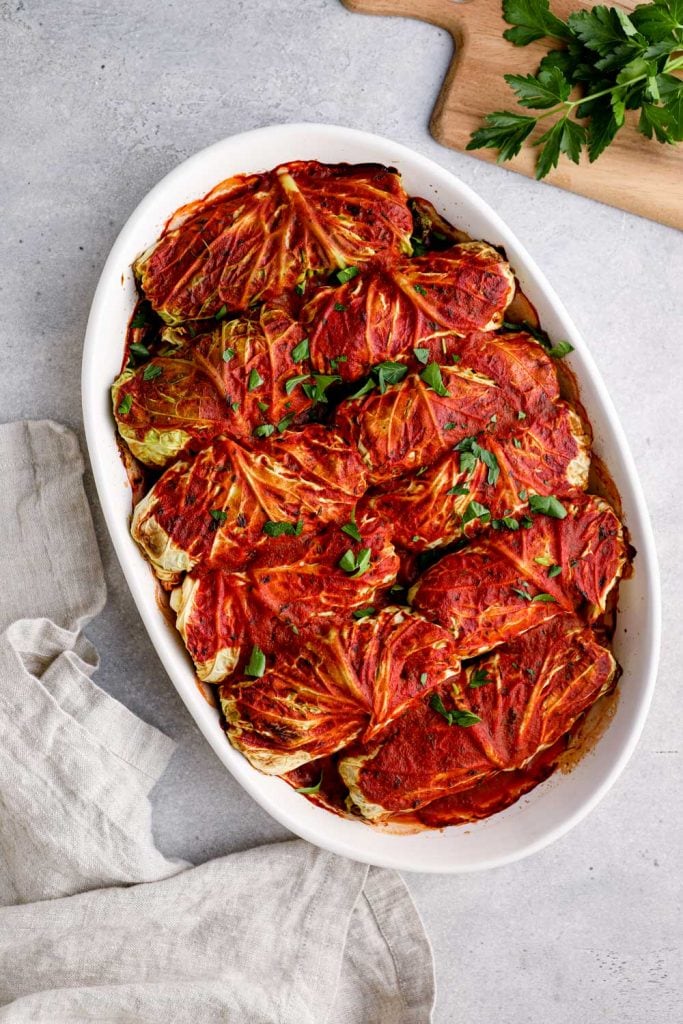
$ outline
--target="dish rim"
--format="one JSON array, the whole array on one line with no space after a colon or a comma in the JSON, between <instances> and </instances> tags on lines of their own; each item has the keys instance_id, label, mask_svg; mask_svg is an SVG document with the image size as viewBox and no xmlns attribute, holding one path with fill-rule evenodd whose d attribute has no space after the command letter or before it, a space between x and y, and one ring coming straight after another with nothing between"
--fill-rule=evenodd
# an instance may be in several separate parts
<instances>
[{"instance_id":1,"label":"dish rim","mask_svg":"<svg viewBox=\"0 0 683 1024\"><path fill-rule=\"evenodd\" d=\"M149 636L164 667L202 734L237 781L275 820L308 841L342 855L379 866L434 873L461 873L498 867L533 854L563 836L591 812L616 781L635 749L647 716L656 680L661 632L661 608L656 550L646 505L631 453L609 394L587 346L557 294L531 256L496 212L467 185L439 164L408 147L372 133L334 125L303 122L263 127L222 139L178 164L145 195L121 229L106 261L94 295L85 335L81 378L84 426L91 466L108 531L129 588ZM105 381L98 356L99 337L105 329L110 300L128 281L132 240L158 207L165 205L165 197L180 192L188 180L201 180L201 172L233 151L252 145L255 150L287 146L300 137L302 151L327 146L376 151L375 161L400 166L402 161L430 181L430 186L437 194L436 182L473 217L487 221L495 236L486 239L504 246L516 274L524 279L524 291L539 294L575 350L582 367L577 375L580 388L588 383L595 394L595 402L611 433L621 470L628 492L626 510L629 528L638 528L637 575L644 588L646 621L641 624L647 645L644 669L630 723L601 779L570 813L551 826L524 837L511 849L477 856L476 860L448 861L453 844L443 843L444 857L421 859L419 843L411 844L412 836L390 834L353 820L346 831L331 824L347 821L300 798L286 783L258 772L230 745L224 733L216 729L218 717L195 685L193 694L187 687L188 660L183 650L184 672L180 667L178 637L146 590L139 568L143 567L153 585L152 574L129 535L127 516L123 522L115 491L121 482L112 480L111 447L118 452L108 393L111 380ZM420 837L433 837L435 843L457 830L461 836L482 831L481 827L519 807L520 803L482 822L419 833ZM286 788L302 806L289 806L278 785ZM165 220L181 205L181 201L167 200ZM209 190L199 187L188 198L199 198ZM296 157L273 158L271 166ZM101 389L105 383L107 408L105 412ZM348 163L362 162L349 152ZM245 172L260 169L261 165L241 168ZM594 754L593 750L581 759L580 765ZM570 779L579 766L562 778ZM516 812L521 815L531 799ZM316 159L302 153L298 159ZM383 837L376 843L369 836Z\"/></svg>"}]
</instances>

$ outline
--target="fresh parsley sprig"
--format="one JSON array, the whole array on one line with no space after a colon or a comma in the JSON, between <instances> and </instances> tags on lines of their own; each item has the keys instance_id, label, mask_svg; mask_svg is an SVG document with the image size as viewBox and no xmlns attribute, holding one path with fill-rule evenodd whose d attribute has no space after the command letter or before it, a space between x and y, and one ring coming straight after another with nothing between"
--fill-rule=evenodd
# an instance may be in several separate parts
<instances>
[{"instance_id":1,"label":"fresh parsley sprig","mask_svg":"<svg viewBox=\"0 0 683 1024\"><path fill-rule=\"evenodd\" d=\"M641 110L637 129L648 138L668 145L683 141L683 82L673 74L683 66L683 0L659 0L638 6L629 16L619 8L600 5L571 14L565 23L549 11L549 0L503 0L503 17L512 27L502 34L517 47L545 37L562 47L548 51L535 75L504 75L522 108L544 111L533 116L511 111L496 111L486 116L484 126L473 133L466 149L490 148L498 151L498 162L508 161L519 153L525 141L545 118L557 118L533 144L538 147L536 178L541 179L557 166L562 153L577 164L584 149L591 163L599 157L624 124L626 109ZM577 87L581 94L578 98L569 98Z\"/></svg>"}]
</instances>

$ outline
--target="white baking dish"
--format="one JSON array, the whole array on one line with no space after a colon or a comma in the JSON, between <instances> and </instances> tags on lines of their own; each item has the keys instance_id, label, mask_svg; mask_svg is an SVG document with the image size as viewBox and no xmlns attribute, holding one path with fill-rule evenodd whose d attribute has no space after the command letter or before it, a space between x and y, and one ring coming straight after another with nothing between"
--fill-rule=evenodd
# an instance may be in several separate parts
<instances>
[{"instance_id":1,"label":"white baking dish","mask_svg":"<svg viewBox=\"0 0 683 1024\"><path fill-rule=\"evenodd\" d=\"M301 124L268 127L223 140L188 159L153 188L128 220L108 257L93 301L84 344L82 382L85 429L94 476L110 535L131 591L151 639L175 687L213 750L249 794L279 822L313 843L349 857L379 865L426 872L462 872L498 866L530 854L558 838L588 814L615 781L631 755L644 723L655 682L660 636L660 601L655 548L643 496L626 442L608 394L584 342L548 282L505 224L473 191L439 165L401 145L361 131L326 125ZM221 728L217 712L206 703L196 685L192 665L175 630L158 610L152 573L128 533L132 496L116 445L109 389L121 366L125 331L136 297L131 263L157 236L175 208L208 192L215 184L234 173L264 170L290 159L357 162L374 161L399 168L408 194L429 198L446 218L475 237L503 246L525 292L537 309L542 323L554 339L568 338L576 349L569 360L579 379L581 396L595 431L595 450L606 462L622 497L625 519L637 552L635 577L622 584L614 648L623 670L614 716L594 748L567 775L558 773L511 808L480 823L409 835L389 834L319 809L279 779L260 774L231 746Z\"/></svg>"}]
</instances>

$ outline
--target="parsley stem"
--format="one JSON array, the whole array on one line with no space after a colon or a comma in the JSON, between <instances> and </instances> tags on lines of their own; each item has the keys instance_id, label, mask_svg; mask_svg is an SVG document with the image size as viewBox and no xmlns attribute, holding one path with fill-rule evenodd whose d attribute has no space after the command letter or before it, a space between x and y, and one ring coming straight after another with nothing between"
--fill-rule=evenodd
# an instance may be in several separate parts
<instances>
[{"instance_id":1,"label":"parsley stem","mask_svg":"<svg viewBox=\"0 0 683 1024\"><path fill-rule=\"evenodd\" d=\"M613 86L594 93L589 93L574 101L568 100L564 101L559 105L536 116L536 122L565 110L564 119L566 120L573 109L583 103L612 93L619 89L624 89L649 77L648 73L644 73L624 83ZM666 61L667 62L660 73L665 74L683 68L683 56Z\"/></svg>"}]
</instances>

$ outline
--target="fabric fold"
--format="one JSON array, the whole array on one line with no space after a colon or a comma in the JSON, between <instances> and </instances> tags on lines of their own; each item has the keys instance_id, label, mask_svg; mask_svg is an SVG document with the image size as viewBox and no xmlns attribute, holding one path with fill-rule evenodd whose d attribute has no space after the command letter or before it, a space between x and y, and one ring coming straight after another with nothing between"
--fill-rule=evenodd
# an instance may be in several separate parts
<instances>
[{"instance_id":1,"label":"fabric fold","mask_svg":"<svg viewBox=\"0 0 683 1024\"><path fill-rule=\"evenodd\" d=\"M0 539L0 577L7 581L0 617L0 1022L123 1022L299 1024L424 1024L430 1020L434 991L430 948L411 898L399 876L338 857L297 840L238 853L196 867L166 858L153 844L149 792L171 757L173 742L137 717L93 683L98 653L79 630L103 606L104 578L81 478L83 466L74 434L54 423L0 425L0 465L5 473L0 508L7 529Z\"/></svg>"}]
</instances>

